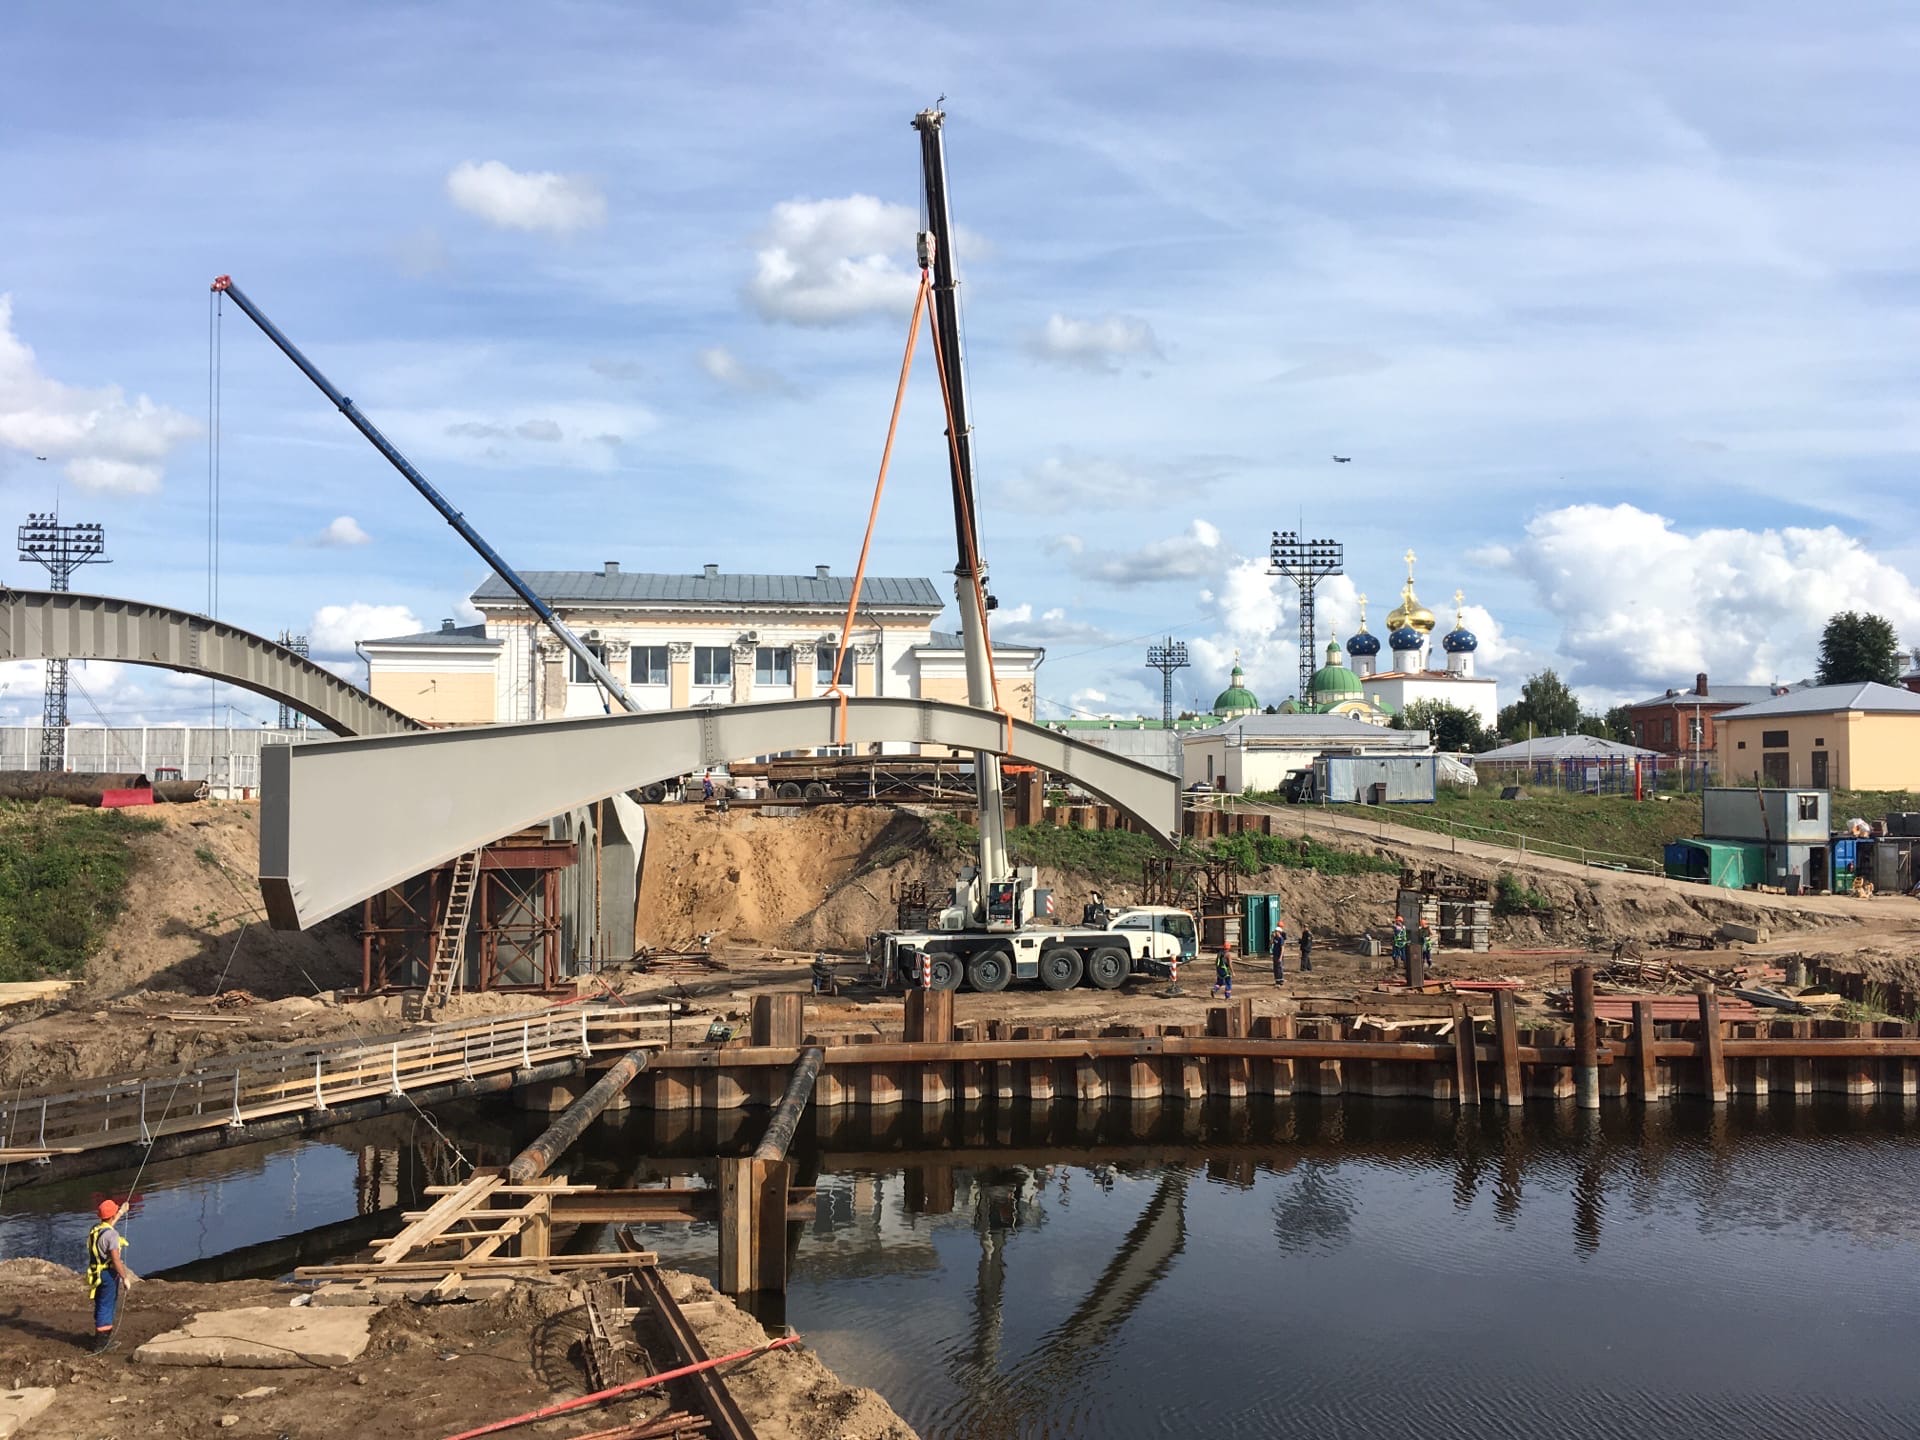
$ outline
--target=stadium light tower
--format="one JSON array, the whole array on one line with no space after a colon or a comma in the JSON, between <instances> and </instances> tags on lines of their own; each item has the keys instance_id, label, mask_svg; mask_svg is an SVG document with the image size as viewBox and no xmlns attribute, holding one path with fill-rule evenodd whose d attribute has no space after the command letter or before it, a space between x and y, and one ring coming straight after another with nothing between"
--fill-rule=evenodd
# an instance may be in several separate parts
<instances>
[{"instance_id":1,"label":"stadium light tower","mask_svg":"<svg viewBox=\"0 0 1920 1440\"><path fill-rule=\"evenodd\" d=\"M1293 579L1298 591L1299 651L1299 676L1295 702L1302 707L1308 704L1315 659L1314 593L1318 580L1343 573L1343 544L1329 539L1303 540L1296 531L1276 532L1272 536L1270 555L1272 566L1269 573Z\"/></svg>"},{"instance_id":2,"label":"stadium light tower","mask_svg":"<svg viewBox=\"0 0 1920 1440\"><path fill-rule=\"evenodd\" d=\"M103 525L95 524L61 524L56 513L32 513L16 533L20 560L38 563L49 571L51 591L69 592L71 572L88 563L110 563L105 553ZM67 724L68 661L64 659L47 659L40 769L54 772L62 768Z\"/></svg>"},{"instance_id":3,"label":"stadium light tower","mask_svg":"<svg viewBox=\"0 0 1920 1440\"><path fill-rule=\"evenodd\" d=\"M1163 724L1170 732L1173 727L1173 675L1176 670L1190 666L1186 642L1177 642L1170 637L1163 642L1155 642L1149 646L1146 665L1161 672L1163 677Z\"/></svg>"}]
</instances>

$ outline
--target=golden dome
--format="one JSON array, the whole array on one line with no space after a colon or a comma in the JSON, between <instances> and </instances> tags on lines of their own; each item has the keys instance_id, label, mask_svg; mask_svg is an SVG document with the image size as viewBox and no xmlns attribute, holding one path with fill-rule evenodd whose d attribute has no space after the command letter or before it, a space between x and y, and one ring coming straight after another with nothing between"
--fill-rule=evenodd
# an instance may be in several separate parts
<instances>
[{"instance_id":1,"label":"golden dome","mask_svg":"<svg viewBox=\"0 0 1920 1440\"><path fill-rule=\"evenodd\" d=\"M1435 630L1436 620L1432 612L1420 604L1414 593L1412 565L1416 557L1411 548L1404 557L1408 567L1408 574L1402 593L1400 605L1389 614L1387 622L1390 631L1410 627L1425 636Z\"/></svg>"}]
</instances>

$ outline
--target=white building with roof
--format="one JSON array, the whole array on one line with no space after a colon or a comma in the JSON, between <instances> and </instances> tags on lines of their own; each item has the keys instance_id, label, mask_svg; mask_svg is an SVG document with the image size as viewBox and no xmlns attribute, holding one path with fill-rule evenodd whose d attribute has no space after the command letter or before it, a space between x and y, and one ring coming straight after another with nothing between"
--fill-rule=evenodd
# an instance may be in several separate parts
<instances>
[{"instance_id":1,"label":"white building with roof","mask_svg":"<svg viewBox=\"0 0 1920 1440\"><path fill-rule=\"evenodd\" d=\"M1432 755L1433 746L1426 730L1393 730L1346 714L1249 714L1209 728L1182 735L1183 781L1188 787L1201 782L1226 793L1279 790L1291 771L1311 767L1317 758L1327 755Z\"/></svg>"},{"instance_id":2,"label":"white building with roof","mask_svg":"<svg viewBox=\"0 0 1920 1440\"><path fill-rule=\"evenodd\" d=\"M596 653L643 710L662 710L822 696L832 684L852 583L819 565L811 575L730 574L711 563L695 574L630 573L611 560L598 571L534 571L522 577ZM490 577L470 597L484 618L479 624L361 641L371 693L427 724L476 724L604 713L606 702L588 672L499 577ZM945 603L925 578L867 577L838 672L846 694L964 701L967 680L958 636L932 628ZM1038 647L998 644L993 648L1001 701L1018 718L1034 718L1036 672L1045 652Z\"/></svg>"}]
</instances>

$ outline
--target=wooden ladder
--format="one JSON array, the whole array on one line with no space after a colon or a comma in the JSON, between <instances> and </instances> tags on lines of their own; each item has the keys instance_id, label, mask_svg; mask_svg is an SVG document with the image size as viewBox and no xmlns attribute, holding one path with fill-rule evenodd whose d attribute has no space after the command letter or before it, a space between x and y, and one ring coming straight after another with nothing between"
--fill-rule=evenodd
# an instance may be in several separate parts
<instances>
[{"instance_id":1,"label":"wooden ladder","mask_svg":"<svg viewBox=\"0 0 1920 1440\"><path fill-rule=\"evenodd\" d=\"M432 960L421 1005L422 1017L430 1017L450 999L462 972L467 931L478 883L481 851L477 849L459 856L453 865L446 904L434 932Z\"/></svg>"}]
</instances>

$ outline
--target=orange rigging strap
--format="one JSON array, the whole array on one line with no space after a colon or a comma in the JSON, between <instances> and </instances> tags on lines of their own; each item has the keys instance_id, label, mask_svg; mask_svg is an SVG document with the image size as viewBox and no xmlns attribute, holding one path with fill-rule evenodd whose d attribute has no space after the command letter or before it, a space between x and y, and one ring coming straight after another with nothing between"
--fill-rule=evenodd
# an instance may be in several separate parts
<instances>
[{"instance_id":1,"label":"orange rigging strap","mask_svg":"<svg viewBox=\"0 0 1920 1440\"><path fill-rule=\"evenodd\" d=\"M960 460L954 409L937 322L929 315L929 321L947 424L947 432L963 528L963 540L981 632L987 655L994 710L1003 718L1003 751L1011 752L1013 745L1013 719L1002 702L998 686L997 665L994 658L974 518L965 487L959 480Z\"/></svg>"},{"instance_id":2,"label":"orange rigging strap","mask_svg":"<svg viewBox=\"0 0 1920 1440\"><path fill-rule=\"evenodd\" d=\"M919 325L930 289L930 273L923 267L910 322L903 360L869 514L827 693L837 700L837 744L847 744L847 697L841 687L841 677L863 585L864 577L917 342Z\"/></svg>"}]
</instances>

